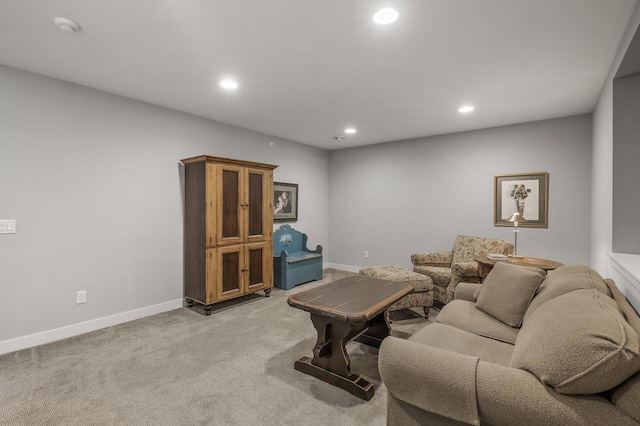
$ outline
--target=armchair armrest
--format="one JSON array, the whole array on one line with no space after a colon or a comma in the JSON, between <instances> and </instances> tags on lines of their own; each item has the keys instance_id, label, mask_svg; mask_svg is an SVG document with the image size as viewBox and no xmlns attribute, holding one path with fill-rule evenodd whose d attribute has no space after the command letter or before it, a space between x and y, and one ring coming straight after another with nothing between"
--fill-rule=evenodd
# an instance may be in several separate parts
<instances>
[{"instance_id":1,"label":"armchair armrest","mask_svg":"<svg viewBox=\"0 0 640 426\"><path fill-rule=\"evenodd\" d=\"M454 295L454 299L460 299L469 301L476 302L477 298L475 297L475 293L482 285L477 283L472 283L460 282L455 288Z\"/></svg>"},{"instance_id":2,"label":"armchair armrest","mask_svg":"<svg viewBox=\"0 0 640 426\"><path fill-rule=\"evenodd\" d=\"M411 260L413 265L444 267L449 267L453 259L453 253L450 251L442 252L428 252L411 254Z\"/></svg>"},{"instance_id":3,"label":"armchair armrest","mask_svg":"<svg viewBox=\"0 0 640 426\"><path fill-rule=\"evenodd\" d=\"M478 358L444 350L426 345L393 337L387 337L382 342L379 353L379 368L381 377L389 393L398 399L427 411L470 424L479 425L478 409L476 397L476 368Z\"/></svg>"},{"instance_id":4,"label":"armchair armrest","mask_svg":"<svg viewBox=\"0 0 640 426\"><path fill-rule=\"evenodd\" d=\"M470 262L460 262L452 264L452 273L461 277L479 277L478 270L478 264L474 260Z\"/></svg>"}]
</instances>

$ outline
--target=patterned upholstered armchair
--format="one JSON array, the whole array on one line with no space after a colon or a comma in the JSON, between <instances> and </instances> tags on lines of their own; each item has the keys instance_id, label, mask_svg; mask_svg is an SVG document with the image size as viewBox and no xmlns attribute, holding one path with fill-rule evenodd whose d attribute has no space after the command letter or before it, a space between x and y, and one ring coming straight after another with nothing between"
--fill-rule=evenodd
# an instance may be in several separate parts
<instances>
[{"instance_id":1,"label":"patterned upholstered armchair","mask_svg":"<svg viewBox=\"0 0 640 426\"><path fill-rule=\"evenodd\" d=\"M456 236L452 251L412 254L411 259L415 272L429 276L432 280L434 285L432 298L445 304L452 300L456 286L460 282L480 283L481 279L478 273L477 262L473 261L473 256L485 255L489 253L494 253L507 255L513 252L513 244L504 240L467 236Z\"/></svg>"}]
</instances>

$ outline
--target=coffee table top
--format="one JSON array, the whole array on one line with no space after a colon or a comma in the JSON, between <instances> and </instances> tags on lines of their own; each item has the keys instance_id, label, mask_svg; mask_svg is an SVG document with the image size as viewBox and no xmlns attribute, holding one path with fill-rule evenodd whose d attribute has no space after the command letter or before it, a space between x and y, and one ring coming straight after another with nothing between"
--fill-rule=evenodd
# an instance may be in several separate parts
<instances>
[{"instance_id":1,"label":"coffee table top","mask_svg":"<svg viewBox=\"0 0 640 426\"><path fill-rule=\"evenodd\" d=\"M289 296L288 304L293 307L317 314L349 322L358 323L365 322L379 314L413 290L412 286L405 282L389 281L360 275L347 277Z\"/></svg>"}]
</instances>

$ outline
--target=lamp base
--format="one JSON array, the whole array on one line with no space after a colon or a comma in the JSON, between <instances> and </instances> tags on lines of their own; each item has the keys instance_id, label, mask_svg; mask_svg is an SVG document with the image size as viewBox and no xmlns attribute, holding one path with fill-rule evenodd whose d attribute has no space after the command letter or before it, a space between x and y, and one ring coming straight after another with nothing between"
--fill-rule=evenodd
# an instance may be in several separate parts
<instances>
[{"instance_id":1,"label":"lamp base","mask_svg":"<svg viewBox=\"0 0 640 426\"><path fill-rule=\"evenodd\" d=\"M508 257L512 259L521 259L525 257L523 255L509 254L508 253Z\"/></svg>"}]
</instances>

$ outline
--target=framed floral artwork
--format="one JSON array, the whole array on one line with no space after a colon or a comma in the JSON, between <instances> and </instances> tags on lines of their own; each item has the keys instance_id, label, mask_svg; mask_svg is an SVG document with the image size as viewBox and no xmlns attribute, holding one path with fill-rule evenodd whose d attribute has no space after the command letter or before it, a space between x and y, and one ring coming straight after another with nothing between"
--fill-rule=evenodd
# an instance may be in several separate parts
<instances>
[{"instance_id":1,"label":"framed floral artwork","mask_svg":"<svg viewBox=\"0 0 640 426\"><path fill-rule=\"evenodd\" d=\"M274 182L274 216L274 222L290 222L298 220L298 184Z\"/></svg>"},{"instance_id":2,"label":"framed floral artwork","mask_svg":"<svg viewBox=\"0 0 640 426\"><path fill-rule=\"evenodd\" d=\"M506 220L516 212L527 221L517 223L519 227L537 227L546 228L548 224L548 173L543 172L539 173L532 173L501 175L496 175L494 182L494 226L514 226Z\"/></svg>"}]
</instances>

